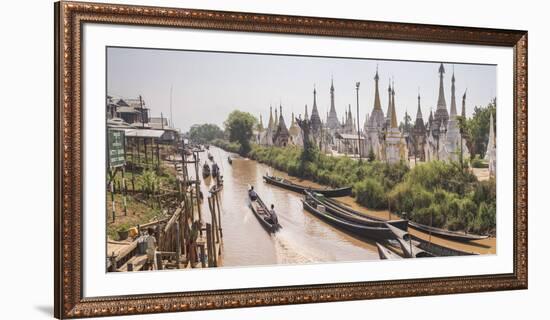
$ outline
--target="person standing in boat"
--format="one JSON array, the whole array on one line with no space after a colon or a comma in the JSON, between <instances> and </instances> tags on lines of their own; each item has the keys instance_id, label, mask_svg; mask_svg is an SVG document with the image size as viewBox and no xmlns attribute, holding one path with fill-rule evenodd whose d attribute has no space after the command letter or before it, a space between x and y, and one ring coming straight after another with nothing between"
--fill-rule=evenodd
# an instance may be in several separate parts
<instances>
[{"instance_id":1,"label":"person standing in boat","mask_svg":"<svg viewBox=\"0 0 550 320\"><path fill-rule=\"evenodd\" d=\"M257 194L254 189L254 185L253 187L252 185L249 191L249 198L253 201L255 201L257 198Z\"/></svg>"},{"instance_id":2,"label":"person standing in boat","mask_svg":"<svg viewBox=\"0 0 550 320\"><path fill-rule=\"evenodd\" d=\"M274 204L271 204L270 214L270 218L272 221L274 225L278 225L278 217L274 209Z\"/></svg>"}]
</instances>

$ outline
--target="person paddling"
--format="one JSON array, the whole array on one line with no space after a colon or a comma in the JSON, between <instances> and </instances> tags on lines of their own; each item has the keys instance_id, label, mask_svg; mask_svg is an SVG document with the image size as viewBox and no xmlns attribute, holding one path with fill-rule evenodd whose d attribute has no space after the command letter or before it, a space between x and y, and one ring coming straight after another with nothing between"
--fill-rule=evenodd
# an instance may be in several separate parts
<instances>
[{"instance_id":1,"label":"person paddling","mask_svg":"<svg viewBox=\"0 0 550 320\"><path fill-rule=\"evenodd\" d=\"M272 221L274 225L278 225L278 217L274 209L274 204L271 204L270 214L270 218Z\"/></svg>"}]
</instances>

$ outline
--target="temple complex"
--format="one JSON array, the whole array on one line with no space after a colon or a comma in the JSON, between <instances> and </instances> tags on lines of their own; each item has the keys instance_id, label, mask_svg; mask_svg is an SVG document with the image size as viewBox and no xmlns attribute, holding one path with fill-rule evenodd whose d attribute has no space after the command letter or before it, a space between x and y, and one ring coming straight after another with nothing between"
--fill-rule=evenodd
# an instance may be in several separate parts
<instances>
[{"instance_id":1,"label":"temple complex","mask_svg":"<svg viewBox=\"0 0 550 320\"><path fill-rule=\"evenodd\" d=\"M469 152L461 132L461 119L466 119L466 90L462 97L462 108L459 115L456 102L456 78L453 70L450 83L450 112L447 108L447 101L445 97L445 67L442 62L437 70L439 85L435 112L430 111L427 121L423 118L420 92L417 97L417 108L415 120L411 122L405 112L405 123L399 125L396 107L396 89L392 79L387 87L388 97L386 114L383 110L379 87L380 77L378 66L374 78L374 99L371 110L367 114L362 127L358 127L358 120L354 115L351 104L347 104L339 121L335 99L335 90L334 79L331 77L329 110L326 114L326 121L322 120L318 108L317 91L314 85L313 94L313 107L309 116L307 103L303 114L297 116L301 119L309 119L310 138L321 151L327 154L344 154L349 156L373 159L390 163L402 162L408 165L410 161L458 161L469 157ZM304 143L302 133L293 112L290 122L290 128L286 127L281 105L278 114L276 109L274 119L271 106L267 128L263 129L262 120L257 131L260 144L265 145L288 146L286 145L301 147ZM486 159L494 164L496 160L491 155L495 149L494 131L492 131L489 139Z\"/></svg>"}]
</instances>

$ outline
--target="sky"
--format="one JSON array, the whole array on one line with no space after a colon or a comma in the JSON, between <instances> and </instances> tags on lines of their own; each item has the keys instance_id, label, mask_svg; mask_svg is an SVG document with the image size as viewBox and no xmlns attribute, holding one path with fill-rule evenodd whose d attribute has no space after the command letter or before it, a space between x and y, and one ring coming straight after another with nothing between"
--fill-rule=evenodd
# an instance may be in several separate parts
<instances>
[{"instance_id":1,"label":"sky","mask_svg":"<svg viewBox=\"0 0 550 320\"><path fill-rule=\"evenodd\" d=\"M362 127L367 113L371 113L374 102L375 83L374 77L378 67L380 81L379 86L382 108L385 114L388 106L388 86L391 78L394 82L396 110L398 121L402 121L406 110L414 121L418 103L417 97L420 92L422 113L426 122L430 111L436 108L439 86L439 62L424 62L323 57L268 55L216 52L146 49L136 48L107 48L107 94L117 98L123 97L136 98L141 95L151 110L151 116L170 117L170 99L172 103L172 117L174 126L185 132L194 124L213 123L221 127L228 114L235 109L249 112L258 118L262 114L264 126L269 118L269 107L282 105L285 122L289 125L292 112L303 115L306 103L310 115L313 102L313 88L317 89L317 106L323 120L330 109L330 85L333 78L335 90L335 107L340 120L351 103L354 119L356 115L356 82L360 82L359 97L359 115ZM474 106L487 105L496 95L496 65L455 64L444 62L445 71L444 80L445 96L449 112L451 101L451 76L454 69L457 107L460 114L463 94L467 88L466 112L468 117L473 113Z\"/></svg>"}]
</instances>

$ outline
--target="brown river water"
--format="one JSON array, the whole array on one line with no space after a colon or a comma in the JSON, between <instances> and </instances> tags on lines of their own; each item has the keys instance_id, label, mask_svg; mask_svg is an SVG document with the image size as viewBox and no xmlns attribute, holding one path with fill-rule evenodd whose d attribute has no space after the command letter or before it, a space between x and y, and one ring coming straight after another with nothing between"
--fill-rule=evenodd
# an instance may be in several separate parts
<instances>
[{"instance_id":1,"label":"brown river water","mask_svg":"<svg viewBox=\"0 0 550 320\"><path fill-rule=\"evenodd\" d=\"M294 264L367 260L375 260L379 259L375 243L369 240L356 238L324 222L303 209L301 201L303 197L297 193L265 183L261 177L266 173L289 178L286 174L263 164L227 152L219 148L211 146L209 151L214 157L214 161L218 163L224 180L224 186L220 194L220 201L222 213L223 243L223 266L246 266L284 264ZM252 184L259 195L267 205L274 204L282 229L272 235L265 231L249 208L247 191ZM488 239L478 244L466 245L432 237L432 241L457 248L480 253L494 253L495 239ZM205 180L201 176L203 194L207 197L209 188L214 182L210 177ZM203 201L203 221L211 221L207 201ZM389 216L388 211L371 211L361 207L362 211L385 218ZM351 206L359 208L350 196L337 199ZM211 164L205 153L201 153L201 168L205 161ZM312 182L298 180L301 184L318 185ZM229 154L233 159L232 166L227 161ZM415 235L424 236L421 232L412 231Z\"/></svg>"}]
</instances>

